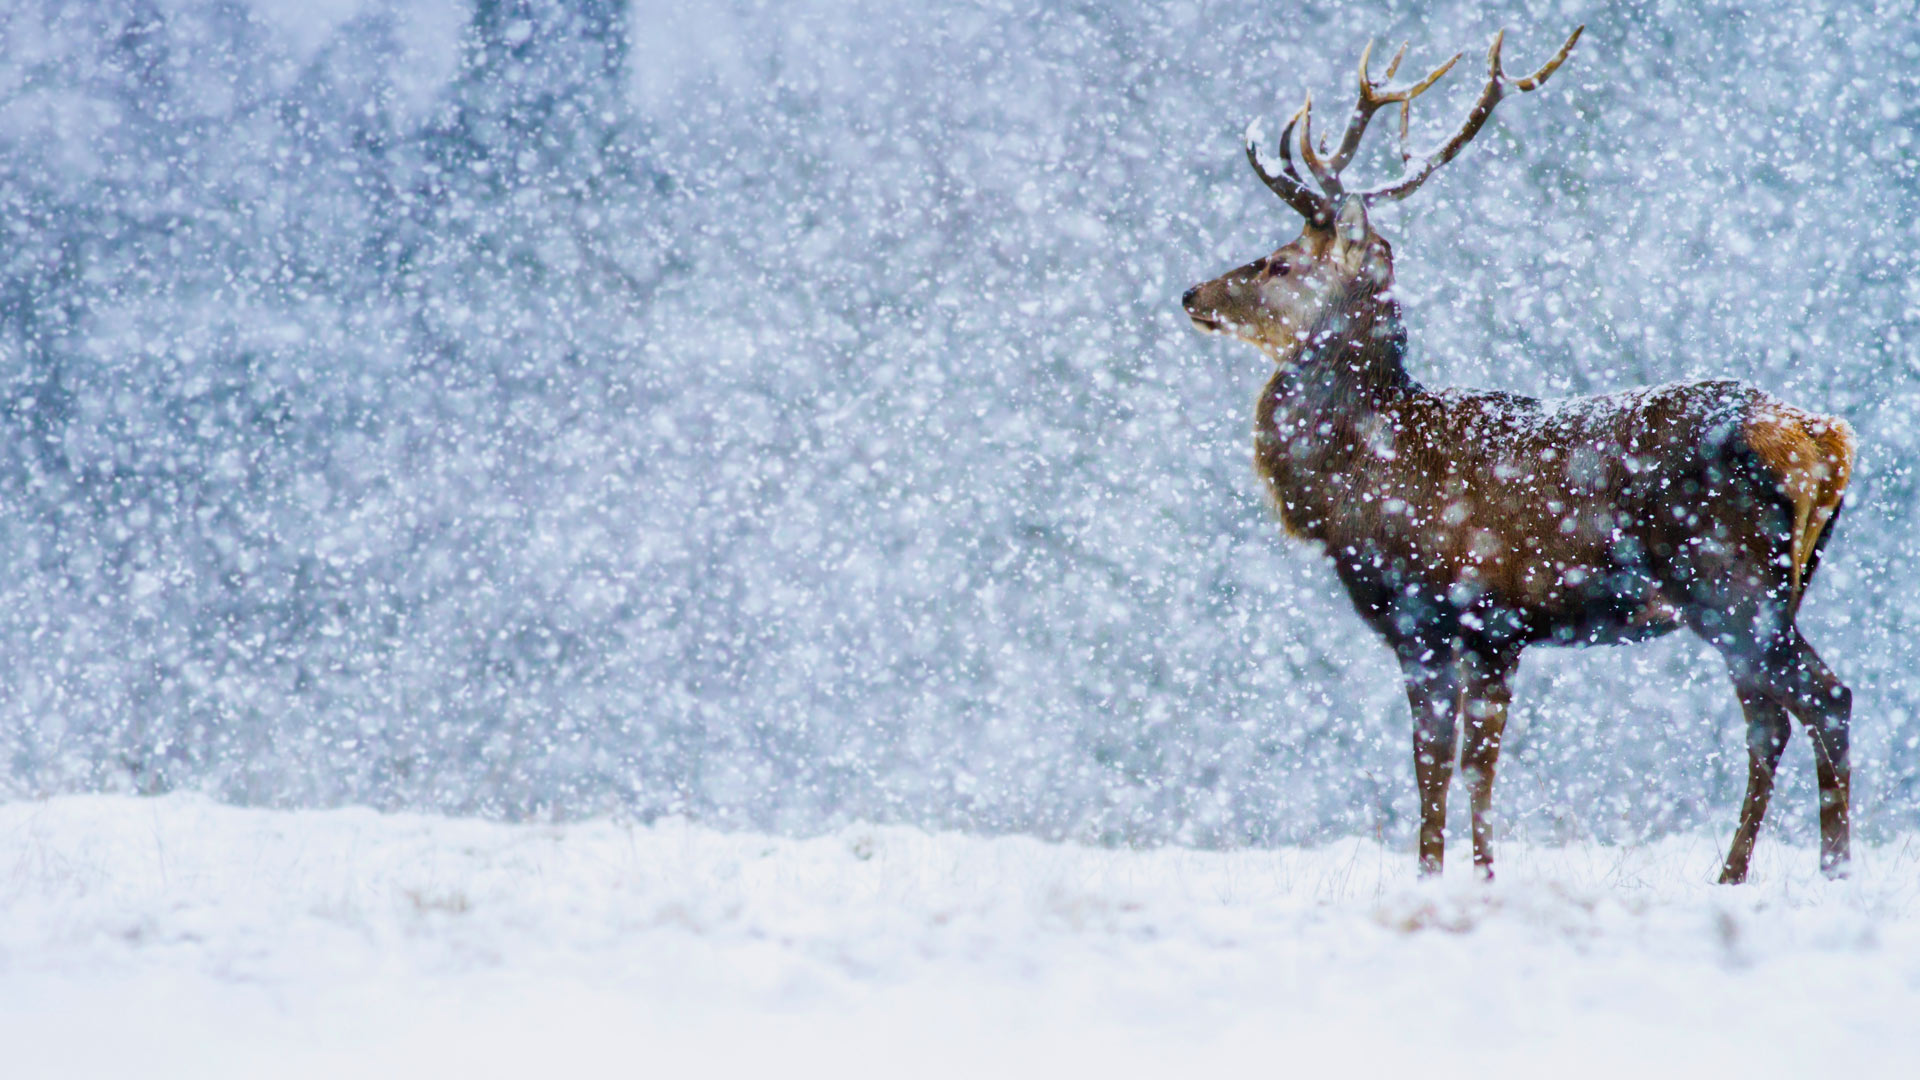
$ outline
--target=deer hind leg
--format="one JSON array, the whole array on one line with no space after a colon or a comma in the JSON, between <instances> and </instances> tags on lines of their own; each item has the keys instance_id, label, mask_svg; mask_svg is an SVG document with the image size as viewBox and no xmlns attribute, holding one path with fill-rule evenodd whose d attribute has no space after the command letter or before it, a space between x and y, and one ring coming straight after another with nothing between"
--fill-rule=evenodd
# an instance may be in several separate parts
<instances>
[{"instance_id":1,"label":"deer hind leg","mask_svg":"<svg viewBox=\"0 0 1920 1080\"><path fill-rule=\"evenodd\" d=\"M1419 660L1403 654L1402 663L1413 720L1414 763L1421 818L1418 843L1420 875L1427 878L1443 872L1446 805L1457 742L1456 721L1461 689L1457 666L1452 660Z\"/></svg>"},{"instance_id":2,"label":"deer hind leg","mask_svg":"<svg viewBox=\"0 0 1920 1080\"><path fill-rule=\"evenodd\" d=\"M1464 735L1460 766L1470 794L1475 868L1489 881L1493 878L1493 858L1489 818L1496 768L1511 698L1509 679L1518 659L1517 655L1488 658L1476 657L1469 660L1462 701Z\"/></svg>"},{"instance_id":3,"label":"deer hind leg","mask_svg":"<svg viewBox=\"0 0 1920 1080\"><path fill-rule=\"evenodd\" d=\"M1820 803L1821 843L1820 867L1830 877L1844 877L1850 854L1849 802L1850 798L1849 734L1852 693L1830 670L1790 622L1768 641L1735 648L1721 641L1748 722L1749 784L1739 826L1720 879L1724 884L1744 881L1751 850L1772 791L1774 772L1790 731L1789 711L1807 728L1815 753Z\"/></svg>"},{"instance_id":4,"label":"deer hind leg","mask_svg":"<svg viewBox=\"0 0 1920 1080\"><path fill-rule=\"evenodd\" d=\"M1764 681L1736 672L1735 683L1746 721L1749 762L1748 783L1737 828L1719 879L1721 884L1739 884L1745 881L1754 845L1771 797L1777 766L1792 731L1787 711L1772 694L1772 689Z\"/></svg>"},{"instance_id":5,"label":"deer hind leg","mask_svg":"<svg viewBox=\"0 0 1920 1080\"><path fill-rule=\"evenodd\" d=\"M1778 688L1777 694L1806 727L1815 752L1820 804L1821 870L1830 877L1844 877L1850 857L1850 741L1851 691L1831 671L1797 629L1790 627L1783 647L1778 650L1769 672Z\"/></svg>"}]
</instances>

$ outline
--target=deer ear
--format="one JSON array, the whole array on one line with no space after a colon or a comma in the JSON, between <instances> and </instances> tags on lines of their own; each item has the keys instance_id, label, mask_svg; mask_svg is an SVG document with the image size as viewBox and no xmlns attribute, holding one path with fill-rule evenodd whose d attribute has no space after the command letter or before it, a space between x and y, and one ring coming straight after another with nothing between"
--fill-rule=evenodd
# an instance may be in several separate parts
<instances>
[{"instance_id":1,"label":"deer ear","mask_svg":"<svg viewBox=\"0 0 1920 1080\"><path fill-rule=\"evenodd\" d=\"M1343 201L1336 217L1335 226L1336 235L1343 246L1351 246L1363 244L1371 233L1364 202L1359 196L1349 196Z\"/></svg>"}]
</instances>

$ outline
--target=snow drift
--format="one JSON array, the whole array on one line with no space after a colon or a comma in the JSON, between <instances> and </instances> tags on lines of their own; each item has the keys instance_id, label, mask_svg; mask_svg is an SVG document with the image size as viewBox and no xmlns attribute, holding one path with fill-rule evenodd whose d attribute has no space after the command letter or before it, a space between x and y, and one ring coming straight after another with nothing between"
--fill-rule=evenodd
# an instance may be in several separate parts
<instances>
[{"instance_id":1,"label":"snow drift","mask_svg":"<svg viewBox=\"0 0 1920 1080\"><path fill-rule=\"evenodd\" d=\"M1411 854L1366 840L1267 851L1113 850L861 826L806 840L714 831L679 822L512 825L357 810L273 812L173 797L75 797L0 805L0 1036L10 1077L448 1075L766 1074L897 1075L1186 1075L1229 1067L1295 1075L1333 1066L1356 1076L1413 1063L1493 1075L1892 1075L1920 1051L1920 842L1863 845L1853 880L1819 879L1813 850L1763 843L1750 887L1715 888L1719 838L1683 836L1634 847L1506 845L1499 883L1413 884Z\"/></svg>"}]
</instances>

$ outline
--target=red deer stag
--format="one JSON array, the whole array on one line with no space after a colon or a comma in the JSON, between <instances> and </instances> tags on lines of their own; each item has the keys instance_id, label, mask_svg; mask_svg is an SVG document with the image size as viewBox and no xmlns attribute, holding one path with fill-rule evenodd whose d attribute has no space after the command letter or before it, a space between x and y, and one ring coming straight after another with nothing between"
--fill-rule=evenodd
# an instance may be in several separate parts
<instances>
[{"instance_id":1,"label":"red deer stag","mask_svg":"<svg viewBox=\"0 0 1920 1080\"><path fill-rule=\"evenodd\" d=\"M1747 722L1749 762L1746 798L1720 881L1743 882L1794 714L1808 729L1816 754L1823 871L1839 877L1849 859L1849 692L1797 630L1794 619L1849 481L1855 437L1845 421L1795 408L1742 381L1702 381L1545 402L1505 392L1426 388L1408 375L1402 308L1393 293L1392 247L1369 225L1368 207L1409 196L1474 138L1504 95L1537 89L1566 59L1581 34L1578 28L1546 66L1526 78L1512 79L1501 66L1502 33L1490 45L1486 85L1457 131L1423 157L1407 151L1409 106L1459 59L1458 55L1416 83L1391 89L1369 77L1370 45L1360 58L1358 104L1332 153L1312 142L1311 96L1281 132L1277 172L1248 135L1247 155L1260 180L1307 221L1303 233L1271 254L1187 291L1182 305L1197 328L1230 334L1262 348L1276 364L1256 404L1255 457L1287 533L1323 545L1358 613L1390 646L1402 667L1413 717L1421 874L1441 872L1445 810L1462 715L1475 866L1493 875L1487 815L1510 694L1509 681L1525 646L1635 642L1687 626L1724 656ZM1342 179L1376 110L1397 103L1403 176L1378 186L1350 191ZM1294 168L1294 131L1311 181ZM1385 71L1391 81L1405 46Z\"/></svg>"}]
</instances>

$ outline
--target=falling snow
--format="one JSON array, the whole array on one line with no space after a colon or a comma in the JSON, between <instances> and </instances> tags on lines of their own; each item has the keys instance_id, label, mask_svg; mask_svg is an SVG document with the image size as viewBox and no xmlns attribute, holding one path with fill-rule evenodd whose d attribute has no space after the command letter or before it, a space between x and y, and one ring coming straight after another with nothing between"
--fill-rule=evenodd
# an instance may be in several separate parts
<instances>
[{"instance_id":1,"label":"falling snow","mask_svg":"<svg viewBox=\"0 0 1920 1080\"><path fill-rule=\"evenodd\" d=\"M1507 106L1459 160L1377 226L1393 241L1419 379L1553 397L1701 377L1737 377L1854 424L1862 444L1848 506L1800 624L1855 692L1855 827L1868 842L1920 827L1920 609L1913 418L1920 396L1920 29L1901 5L1742 11L1566 5L1545 21L1518 6L1311 5L1282 18L1267 4L724 4L535 0L432 4L121 0L9 5L0 30L0 794L194 791L228 803L296 809L350 804L518 821L665 817L794 836L872 822L1091 843L1231 848L1366 837L1407 844L1414 816L1406 705L1396 672L1315 552L1283 541L1249 464L1251 403L1267 362L1242 345L1194 334L1176 304L1182 289L1289 240L1298 223L1249 173L1239 139L1250 118L1287 115L1307 91L1340 104L1367 36L1413 40L1408 64L1430 63L1509 24L1508 64L1527 68L1584 19L1580 49L1549 86ZM1746 771L1739 712L1717 657L1680 637L1631 648L1530 655L1521 673L1496 805L1501 836L1537 844L1637 841L1730 828ZM1814 827L1811 754L1796 735L1765 841L1807 842ZM1415 114L1415 142L1436 138L1477 90L1466 63ZM1391 152L1375 146L1354 170L1390 176Z\"/></svg>"},{"instance_id":2,"label":"falling snow","mask_svg":"<svg viewBox=\"0 0 1920 1080\"><path fill-rule=\"evenodd\" d=\"M1489 1071L1885 1074L1916 1047L1920 760L1920 27L1911 3L1735 4L863 0L20 0L0 6L0 1024L8 1075L512 1075L633 1059L710 1074L834 1060L837 1074L1185 1074L1207 1068L1457 1066ZM1449 131L1478 90L1478 51L1503 24L1507 66L1530 71L1580 22L1586 35L1550 84L1507 103L1457 161L1372 222L1389 241L1419 381L1559 400L1700 378L1739 378L1859 433L1849 499L1798 623L1853 692L1854 878L1817 877L1813 755L1795 734L1748 887L1710 887L1747 777L1746 733L1721 660L1696 639L1529 653L1518 677L1494 807L1502 880L1466 881L1464 799L1455 799L1451 877L1416 886L1410 717L1399 672L1315 549L1285 539L1251 463L1253 399L1271 364L1246 344L1193 332L1181 292L1292 240L1300 222L1247 168L1242 133L1278 131L1308 93L1336 126L1367 40L1410 41L1407 71L1470 54L1413 112L1417 148ZM1352 163L1363 183L1396 175L1391 138ZM1558 499L1541 513L1572 531L1593 511ZM1549 403L1533 422L1572 431L1578 410Z\"/></svg>"}]
</instances>

